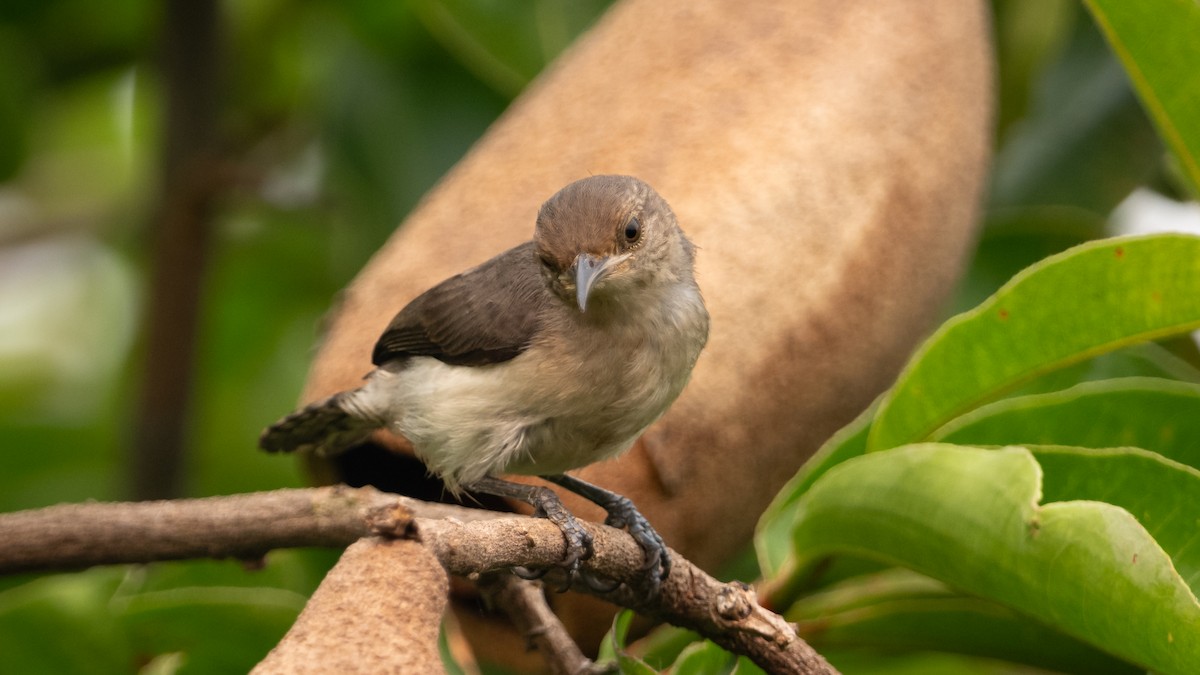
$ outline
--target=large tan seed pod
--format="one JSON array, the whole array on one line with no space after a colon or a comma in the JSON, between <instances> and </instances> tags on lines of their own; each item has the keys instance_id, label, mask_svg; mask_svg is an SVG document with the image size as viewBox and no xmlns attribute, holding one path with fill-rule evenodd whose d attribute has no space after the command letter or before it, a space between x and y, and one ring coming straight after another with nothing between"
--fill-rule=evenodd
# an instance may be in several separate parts
<instances>
[{"instance_id":1,"label":"large tan seed pod","mask_svg":"<svg viewBox=\"0 0 1200 675\"><path fill-rule=\"evenodd\" d=\"M356 278L334 314L303 397L306 402L358 385L370 366L371 347L397 309L440 280L530 238L538 205L566 183L590 174L625 173L645 179L667 199L698 250L697 275L712 317L711 337L690 384L674 407L622 459L589 467L578 475L632 498L673 549L712 571L746 546L762 508L816 447L887 387L916 343L931 326L960 273L971 244L989 155L993 81L986 2L973 1L848 0L624 0L535 82L430 194ZM597 601L566 595L554 598L556 609L585 645L593 645L609 624ZM459 615L482 656L513 661L525 647L520 638L479 640L495 628L468 611ZM386 483L414 486L423 480L422 470L412 465ZM600 519L601 511L570 498L567 505L584 517ZM380 443L402 450L401 441L380 437Z\"/></svg>"}]
</instances>

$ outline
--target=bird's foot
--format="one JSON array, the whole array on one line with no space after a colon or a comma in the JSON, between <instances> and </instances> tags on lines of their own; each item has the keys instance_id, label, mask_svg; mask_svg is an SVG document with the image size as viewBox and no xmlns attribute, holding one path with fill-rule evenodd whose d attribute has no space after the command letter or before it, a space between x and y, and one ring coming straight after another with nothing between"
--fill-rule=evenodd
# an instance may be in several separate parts
<instances>
[{"instance_id":1,"label":"bird's foot","mask_svg":"<svg viewBox=\"0 0 1200 675\"><path fill-rule=\"evenodd\" d=\"M552 491L545 489L535 499L535 507L534 516L544 518L557 525L562 532L566 543L565 557L559 565L567 572L567 586L578 576L581 561L591 558L594 553L592 536L566 508Z\"/></svg>"},{"instance_id":2,"label":"bird's foot","mask_svg":"<svg viewBox=\"0 0 1200 675\"><path fill-rule=\"evenodd\" d=\"M644 557L641 567L643 583L639 584L637 589L644 598L653 598L658 594L662 582L669 577L671 565L670 554L662 538L628 498L613 494L614 498L608 503L601 505L609 512L604 524L620 529L626 529L642 549Z\"/></svg>"},{"instance_id":3,"label":"bird's foot","mask_svg":"<svg viewBox=\"0 0 1200 675\"><path fill-rule=\"evenodd\" d=\"M584 497L604 508L608 515L604 524L620 529L626 529L643 551L644 558L639 581L629 584L637 594L649 600L659 593L662 583L669 577L671 565L670 554L662 538L628 498L565 474L543 476L543 477Z\"/></svg>"},{"instance_id":4,"label":"bird's foot","mask_svg":"<svg viewBox=\"0 0 1200 675\"><path fill-rule=\"evenodd\" d=\"M534 507L534 515L551 521L562 531L566 544L565 555L559 566L563 568L566 574L564 590L576 579L580 572L580 563L593 555L593 537L565 507L556 493L545 487L514 483L491 477L487 477L464 487L468 490L524 501ZM513 570L517 575L527 579L537 579L543 577L547 570L531 570L522 566Z\"/></svg>"}]
</instances>

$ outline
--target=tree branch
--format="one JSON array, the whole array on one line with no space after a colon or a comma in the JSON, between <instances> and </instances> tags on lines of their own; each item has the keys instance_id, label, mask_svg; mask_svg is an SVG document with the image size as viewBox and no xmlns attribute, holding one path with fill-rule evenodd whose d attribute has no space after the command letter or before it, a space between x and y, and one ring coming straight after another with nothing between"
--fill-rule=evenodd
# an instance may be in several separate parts
<instances>
[{"instance_id":1,"label":"tree branch","mask_svg":"<svg viewBox=\"0 0 1200 675\"><path fill-rule=\"evenodd\" d=\"M366 487L353 489L342 486L305 489L294 489L197 499L121 503L66 504L0 515L0 575L31 571L64 571L99 565L211 557L220 558L258 559L272 549L298 547L343 547L376 532L372 524L398 505L413 515L431 518L453 517L462 520L498 515L491 512L419 501Z\"/></svg>"},{"instance_id":2,"label":"tree branch","mask_svg":"<svg viewBox=\"0 0 1200 675\"><path fill-rule=\"evenodd\" d=\"M565 554L565 542L559 528L546 520L424 502L367 488L330 487L158 502L66 505L0 515L0 573L73 569L94 565L205 557L259 558L273 548L305 546L347 546L368 535L416 540L451 574L478 580L480 576L517 566L551 569L547 582L566 582L557 567ZM627 582L612 592L601 592L579 583L571 587L698 633L737 653L747 655L770 673L833 673L833 669L797 635L794 627L758 604L753 590L744 584L719 582L673 551L671 573L656 598L641 598L633 591L641 574L642 550L628 533L602 525L582 523L593 534L595 555L582 563L582 570L595 576ZM328 592L324 594L330 607L346 599ZM343 585L352 596L354 585ZM403 583L411 595L412 582Z\"/></svg>"},{"instance_id":3,"label":"tree branch","mask_svg":"<svg viewBox=\"0 0 1200 675\"><path fill-rule=\"evenodd\" d=\"M523 580L508 572L480 574L477 585L488 601L503 610L510 618L520 634L528 640L530 645L543 655L552 675L585 675L601 672L581 651L558 618L549 607L540 584Z\"/></svg>"},{"instance_id":4,"label":"tree branch","mask_svg":"<svg viewBox=\"0 0 1200 675\"><path fill-rule=\"evenodd\" d=\"M697 632L729 650L747 656L770 673L830 673L837 672L796 634L795 627L760 605L752 588L739 582L728 584L718 581L672 550L672 570L656 598L644 599L635 592L643 556L640 546L625 532L601 525L582 523L593 534L595 555L581 564L581 569L596 576L627 582L612 592L599 592L582 583L572 584L572 590L591 594L643 614ZM515 566L551 568L547 582L564 581L555 568L565 555L566 544L558 528L547 520L524 517L505 517L486 521L416 520L418 535L452 575L471 576Z\"/></svg>"}]
</instances>

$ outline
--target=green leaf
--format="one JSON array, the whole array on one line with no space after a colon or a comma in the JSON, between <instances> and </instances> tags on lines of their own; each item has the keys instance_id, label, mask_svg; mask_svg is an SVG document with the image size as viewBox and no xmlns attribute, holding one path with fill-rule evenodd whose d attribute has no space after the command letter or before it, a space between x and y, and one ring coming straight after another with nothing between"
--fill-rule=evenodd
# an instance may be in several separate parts
<instances>
[{"instance_id":1,"label":"green leaf","mask_svg":"<svg viewBox=\"0 0 1200 675\"><path fill-rule=\"evenodd\" d=\"M644 662L626 652L620 652L617 657L617 661L619 672L623 675L657 675L657 671Z\"/></svg>"},{"instance_id":2,"label":"green leaf","mask_svg":"<svg viewBox=\"0 0 1200 675\"><path fill-rule=\"evenodd\" d=\"M1200 70L1196 66L1200 61L1200 5L1194 0L1142 0L1136 3L1125 0L1084 0L1123 64L1161 134L1178 159L1194 190L1200 192Z\"/></svg>"},{"instance_id":3,"label":"green leaf","mask_svg":"<svg viewBox=\"0 0 1200 675\"><path fill-rule=\"evenodd\" d=\"M1032 84L1034 101L1027 114L1007 129L993 162L989 200L989 208L1036 205L1074 206L1105 215L1139 185L1146 184L1160 164L1162 152L1160 143L1120 65L1108 52L1102 36L1089 21L1075 21L1070 37L1055 59Z\"/></svg>"},{"instance_id":4,"label":"green leaf","mask_svg":"<svg viewBox=\"0 0 1200 675\"><path fill-rule=\"evenodd\" d=\"M642 659L653 667L665 669L671 665L690 644L703 640L697 633L666 624L662 624L638 641L637 650Z\"/></svg>"},{"instance_id":5,"label":"green leaf","mask_svg":"<svg viewBox=\"0 0 1200 675\"><path fill-rule=\"evenodd\" d=\"M672 667L671 671L672 675L728 675L735 668L736 660L732 654L710 641L704 641L692 644L683 651Z\"/></svg>"},{"instance_id":6,"label":"green leaf","mask_svg":"<svg viewBox=\"0 0 1200 675\"><path fill-rule=\"evenodd\" d=\"M602 640L598 652L598 662L615 662L618 654L625 649L627 636L634 614L631 610L626 609L619 612L614 618L612 627Z\"/></svg>"},{"instance_id":7,"label":"green leaf","mask_svg":"<svg viewBox=\"0 0 1200 675\"><path fill-rule=\"evenodd\" d=\"M303 606L305 598L293 592L276 588L194 586L142 593L114 599L113 608L118 624L142 653L182 653L189 668L201 672L248 672L279 641L294 622Z\"/></svg>"},{"instance_id":8,"label":"green leaf","mask_svg":"<svg viewBox=\"0 0 1200 675\"><path fill-rule=\"evenodd\" d=\"M1048 373L1016 388L1014 394L1023 395L1059 391L1084 382L1127 377L1153 377L1200 383L1200 370L1155 341L1128 346ZM1163 342L1168 342L1191 339L1186 333Z\"/></svg>"},{"instance_id":9,"label":"green leaf","mask_svg":"<svg viewBox=\"0 0 1200 675\"><path fill-rule=\"evenodd\" d=\"M1063 50L1063 46L1079 22L1082 8L1074 3L1010 2L994 4L993 28L998 70L996 74L998 87L996 129L998 138L1003 139L1011 125L1021 121L1028 112L1031 83L1037 82L1041 74Z\"/></svg>"},{"instance_id":10,"label":"green leaf","mask_svg":"<svg viewBox=\"0 0 1200 675\"><path fill-rule=\"evenodd\" d=\"M845 675L1033 675L1025 669L1015 668L1009 664L992 660L951 654L930 652L903 653L860 650L830 651L822 653L836 669Z\"/></svg>"},{"instance_id":11,"label":"green leaf","mask_svg":"<svg viewBox=\"0 0 1200 675\"><path fill-rule=\"evenodd\" d=\"M920 348L882 402L868 440L868 449L876 450L927 439L947 422L1042 374L1127 345L1181 333L1200 326L1200 237L1167 234L1090 242L1040 262L1021 273L980 306L946 322Z\"/></svg>"},{"instance_id":12,"label":"green leaf","mask_svg":"<svg viewBox=\"0 0 1200 675\"><path fill-rule=\"evenodd\" d=\"M33 84L36 68L31 68L31 64L36 64L39 56L24 37L6 21L0 24L0 78L6 85L0 88L0 182L11 181L27 158L34 115Z\"/></svg>"},{"instance_id":13,"label":"green leaf","mask_svg":"<svg viewBox=\"0 0 1200 675\"><path fill-rule=\"evenodd\" d=\"M783 487L761 517L757 526L754 542L762 574L767 578L781 576L781 568L791 556L790 536L796 516L796 507L799 499L819 477L831 468L852 457L865 453L867 438L876 410L876 404L872 404L854 420L834 434L802 467L798 473Z\"/></svg>"},{"instance_id":14,"label":"green leaf","mask_svg":"<svg viewBox=\"0 0 1200 675\"><path fill-rule=\"evenodd\" d=\"M1200 384L1155 378L1134 377L1083 383L1063 391L1005 399L982 407L952 421L933 435L933 440L962 444L989 445L1066 445L1092 448L1122 446L1143 448L1193 467L1200 467L1200 395Z\"/></svg>"},{"instance_id":15,"label":"green leaf","mask_svg":"<svg viewBox=\"0 0 1200 675\"><path fill-rule=\"evenodd\" d=\"M634 615L631 610L623 610L615 616L612 627L601 642L596 663L602 665L615 664L622 675L655 675L656 671L644 662L628 653L626 649L626 642L628 634Z\"/></svg>"},{"instance_id":16,"label":"green leaf","mask_svg":"<svg viewBox=\"0 0 1200 675\"><path fill-rule=\"evenodd\" d=\"M439 655L446 675L468 675L468 672L457 662L451 648L448 636L446 624L444 620L439 629L438 644Z\"/></svg>"},{"instance_id":17,"label":"green leaf","mask_svg":"<svg viewBox=\"0 0 1200 675\"><path fill-rule=\"evenodd\" d=\"M742 656L737 659L736 665L731 675L768 675L765 671L747 657Z\"/></svg>"},{"instance_id":18,"label":"green leaf","mask_svg":"<svg viewBox=\"0 0 1200 675\"><path fill-rule=\"evenodd\" d=\"M1042 446L1030 448L1043 470L1043 499L1046 503L1070 500L1091 500L1116 505L1131 513L1170 558L1177 573L1191 589L1193 595L1200 595L1200 534L1196 528L1200 515L1200 471L1148 451L1136 448L1114 448L1104 449Z\"/></svg>"},{"instance_id":19,"label":"green leaf","mask_svg":"<svg viewBox=\"0 0 1200 675\"><path fill-rule=\"evenodd\" d=\"M0 593L0 669L7 673L55 673L128 672L136 666L136 653L127 638L112 619L108 602L121 582L124 570L120 568L102 568L79 573L38 578Z\"/></svg>"},{"instance_id":20,"label":"green leaf","mask_svg":"<svg viewBox=\"0 0 1200 675\"><path fill-rule=\"evenodd\" d=\"M1004 207L989 214L973 259L968 267L953 304L957 311L965 311L974 307L994 293L1021 270L1045 258L1086 242L1103 238L1106 234L1106 219L1094 212L1076 207L1052 206Z\"/></svg>"},{"instance_id":21,"label":"green leaf","mask_svg":"<svg viewBox=\"0 0 1200 675\"><path fill-rule=\"evenodd\" d=\"M893 568L852 578L798 601L784 616L797 624L801 635L820 653L847 649L901 651L937 651L997 659L1068 673L1133 673L1142 671L1081 642L1050 629L993 602L963 595L928 577L900 568Z\"/></svg>"},{"instance_id":22,"label":"green leaf","mask_svg":"<svg viewBox=\"0 0 1200 675\"><path fill-rule=\"evenodd\" d=\"M833 468L804 495L793 539L799 567L830 554L844 552L871 556L908 567L971 594L1000 603L1139 665L1167 673L1200 672L1200 602L1176 571L1171 558L1129 511L1110 504L1086 500L1041 503L1042 470L1031 451L1021 448L990 450L926 443L858 457ZM1183 521L1190 507L1194 524L1196 500L1179 505Z\"/></svg>"},{"instance_id":23,"label":"green leaf","mask_svg":"<svg viewBox=\"0 0 1200 675\"><path fill-rule=\"evenodd\" d=\"M608 4L607 0L587 0L564 3L525 2L517 3L475 2L460 0L415 0L409 5L430 33L465 67L498 92L512 98L580 33L600 15Z\"/></svg>"},{"instance_id":24,"label":"green leaf","mask_svg":"<svg viewBox=\"0 0 1200 675\"><path fill-rule=\"evenodd\" d=\"M263 658L294 622L310 594L320 582L324 556L307 551L276 551L268 556L263 567L251 571L236 561L194 560L130 567L120 589L108 600L109 622L118 627L140 655L177 654L187 672L245 672Z\"/></svg>"}]
</instances>

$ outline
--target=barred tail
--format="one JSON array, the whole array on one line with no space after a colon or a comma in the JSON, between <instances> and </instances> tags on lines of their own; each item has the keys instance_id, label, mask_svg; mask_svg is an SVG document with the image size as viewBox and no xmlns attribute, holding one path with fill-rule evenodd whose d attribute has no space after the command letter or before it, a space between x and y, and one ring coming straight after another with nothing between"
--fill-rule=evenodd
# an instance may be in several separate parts
<instances>
[{"instance_id":1,"label":"barred tail","mask_svg":"<svg viewBox=\"0 0 1200 675\"><path fill-rule=\"evenodd\" d=\"M338 454L363 441L375 430L383 426L383 422L376 417L365 414L360 401L354 400L363 394L362 388L339 393L311 404L281 419L263 431L259 440L259 447L270 452L310 452L320 456L330 456Z\"/></svg>"}]
</instances>

